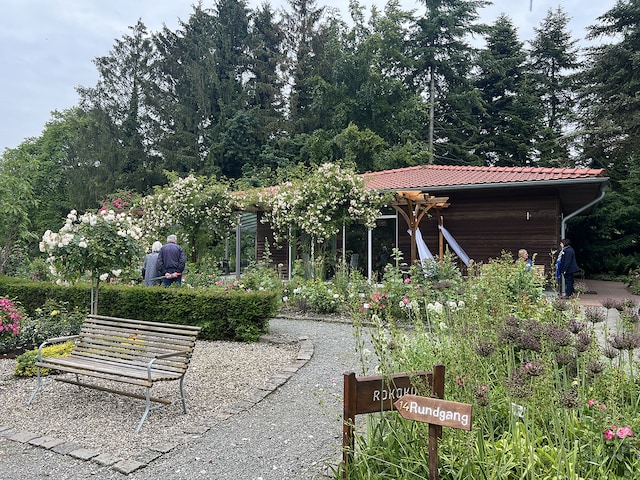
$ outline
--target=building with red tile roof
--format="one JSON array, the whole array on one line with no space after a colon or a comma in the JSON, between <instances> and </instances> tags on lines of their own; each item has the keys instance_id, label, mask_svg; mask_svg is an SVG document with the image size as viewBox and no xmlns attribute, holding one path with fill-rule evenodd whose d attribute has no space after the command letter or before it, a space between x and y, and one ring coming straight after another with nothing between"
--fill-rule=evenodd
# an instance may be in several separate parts
<instances>
[{"instance_id":1,"label":"building with red tile roof","mask_svg":"<svg viewBox=\"0 0 640 480\"><path fill-rule=\"evenodd\" d=\"M604 196L608 178L603 169L567 168L449 166L443 165L422 165L363 174L367 188L388 192L411 192L419 197L446 199L446 207L429 209L416 226L427 248L435 256L456 243L472 261L480 262L499 257L504 251L516 254L521 247L527 249L530 256L535 256L537 264L550 268L553 262L551 252L557 249L560 238L571 237L566 221L575 216L588 214ZM412 249L406 201L389 210L380 219L376 228L367 233L363 226L354 226L334 243L333 252L370 277L375 275L376 261L382 252L397 247L403 252L404 259L409 261ZM286 249L281 249L274 263L290 264ZM263 226L258 222L257 238L264 240L267 226ZM258 240L257 253L263 252L263 241ZM443 241L443 229L449 236L451 241ZM398 214L398 208L405 208L405 214ZM577 238L571 241L577 245L581 240Z\"/></svg>"}]
</instances>

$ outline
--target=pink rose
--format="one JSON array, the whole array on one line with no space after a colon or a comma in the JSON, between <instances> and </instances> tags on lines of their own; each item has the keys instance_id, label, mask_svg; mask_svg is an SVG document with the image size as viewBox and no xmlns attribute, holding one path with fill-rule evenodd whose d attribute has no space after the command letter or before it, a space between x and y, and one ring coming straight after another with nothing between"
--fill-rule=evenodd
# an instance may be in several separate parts
<instances>
[{"instance_id":1,"label":"pink rose","mask_svg":"<svg viewBox=\"0 0 640 480\"><path fill-rule=\"evenodd\" d=\"M622 427L618 428L616 433L618 437L618 438L623 439L628 436L632 436L632 431L630 427L626 426L627 427Z\"/></svg>"}]
</instances>

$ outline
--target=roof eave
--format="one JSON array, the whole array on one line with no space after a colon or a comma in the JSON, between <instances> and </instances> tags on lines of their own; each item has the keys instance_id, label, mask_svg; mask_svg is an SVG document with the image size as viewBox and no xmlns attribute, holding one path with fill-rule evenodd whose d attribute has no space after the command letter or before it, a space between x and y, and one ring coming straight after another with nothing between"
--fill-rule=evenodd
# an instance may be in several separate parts
<instances>
[{"instance_id":1,"label":"roof eave","mask_svg":"<svg viewBox=\"0 0 640 480\"><path fill-rule=\"evenodd\" d=\"M486 183L455 185L431 186L427 186L408 188L384 189L380 191L384 193L400 190L410 190L423 191L428 190L429 193L435 192L448 191L486 189L525 187L552 186L560 186L582 184L596 184L607 183L610 177L592 177L590 178L564 179L550 180L519 181L513 182Z\"/></svg>"}]
</instances>

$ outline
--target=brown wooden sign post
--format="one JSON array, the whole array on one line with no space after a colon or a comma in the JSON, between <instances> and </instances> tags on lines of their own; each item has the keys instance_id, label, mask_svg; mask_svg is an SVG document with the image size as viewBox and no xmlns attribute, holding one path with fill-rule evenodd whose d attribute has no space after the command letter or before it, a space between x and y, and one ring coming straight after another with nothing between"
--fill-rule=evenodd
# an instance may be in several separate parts
<instances>
[{"instance_id":1,"label":"brown wooden sign post","mask_svg":"<svg viewBox=\"0 0 640 480\"><path fill-rule=\"evenodd\" d=\"M439 435L437 428L439 426L471 430L472 414L472 405L409 394L402 397L393 404L404 419L429 423L428 455L429 459L429 480L438 480L438 447L437 443Z\"/></svg>"},{"instance_id":2,"label":"brown wooden sign post","mask_svg":"<svg viewBox=\"0 0 640 480\"><path fill-rule=\"evenodd\" d=\"M442 399L444 395L444 379L445 369L444 365L435 365L432 372L422 371L411 373L404 373L387 376L368 376L357 378L355 373L349 372L344 374L343 462L343 477L346 478L349 466L353 458L355 419L356 415L361 414L388 411L394 409L394 402L407 395L415 395L419 388L424 389L430 387L434 397ZM434 425L436 436L440 436L442 428L438 425Z\"/></svg>"}]
</instances>

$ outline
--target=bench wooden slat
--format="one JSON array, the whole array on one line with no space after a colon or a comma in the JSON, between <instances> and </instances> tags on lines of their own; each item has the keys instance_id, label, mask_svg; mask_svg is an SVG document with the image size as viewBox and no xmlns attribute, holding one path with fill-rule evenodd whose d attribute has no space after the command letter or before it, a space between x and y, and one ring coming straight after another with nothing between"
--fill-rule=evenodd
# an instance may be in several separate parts
<instances>
[{"instance_id":1,"label":"bench wooden slat","mask_svg":"<svg viewBox=\"0 0 640 480\"><path fill-rule=\"evenodd\" d=\"M129 365L143 367L146 369L148 363L153 357L146 359L142 359L135 357L129 359L124 356L116 356L98 355L80 350L81 351L74 351L74 358L84 358L88 361L95 360L101 360L108 361L114 365ZM170 362L158 360L153 365L153 369L158 370L164 370L179 373L184 373L188 367L188 361L178 362Z\"/></svg>"},{"instance_id":2,"label":"bench wooden slat","mask_svg":"<svg viewBox=\"0 0 640 480\"><path fill-rule=\"evenodd\" d=\"M128 364L124 362L113 362L106 359L84 357L73 354L65 357L44 359L42 363L46 363L52 365L69 366L73 366L87 370L94 370L100 372L111 372L114 374L121 374L125 376L130 376L147 379L149 372L146 364ZM177 379L182 375L184 370L175 370L167 369L162 367L158 368L153 367L150 371L152 380L157 381L168 379Z\"/></svg>"},{"instance_id":3,"label":"bench wooden slat","mask_svg":"<svg viewBox=\"0 0 640 480\"><path fill-rule=\"evenodd\" d=\"M148 391L144 396L116 390L103 386L86 383L66 377L59 377L60 381L117 393L138 398L146 398L146 409L135 432L139 431L150 409L150 402L171 403L171 401L150 397L149 390L155 382L176 380L180 380L180 399L186 414L186 406L182 384L183 377L188 368L200 327L144 321L97 315L89 315L82 326L71 354L65 357L42 357L42 349L46 344L65 339L51 339L40 346L38 360L35 364L38 368L38 384L28 403L30 404L41 385L40 368L48 368L69 374L80 375L145 387Z\"/></svg>"},{"instance_id":4,"label":"bench wooden slat","mask_svg":"<svg viewBox=\"0 0 640 480\"><path fill-rule=\"evenodd\" d=\"M151 372L151 381L148 381L148 373L146 367L126 366L122 364L111 364L107 362L96 360L83 359L75 356L70 356L52 359L48 359L42 362L36 364L44 368L49 368L65 372L93 376L98 378L115 379L122 377L121 381L128 383L134 383L140 385L149 386L158 381L166 381L179 379L183 373L152 369Z\"/></svg>"}]
</instances>

